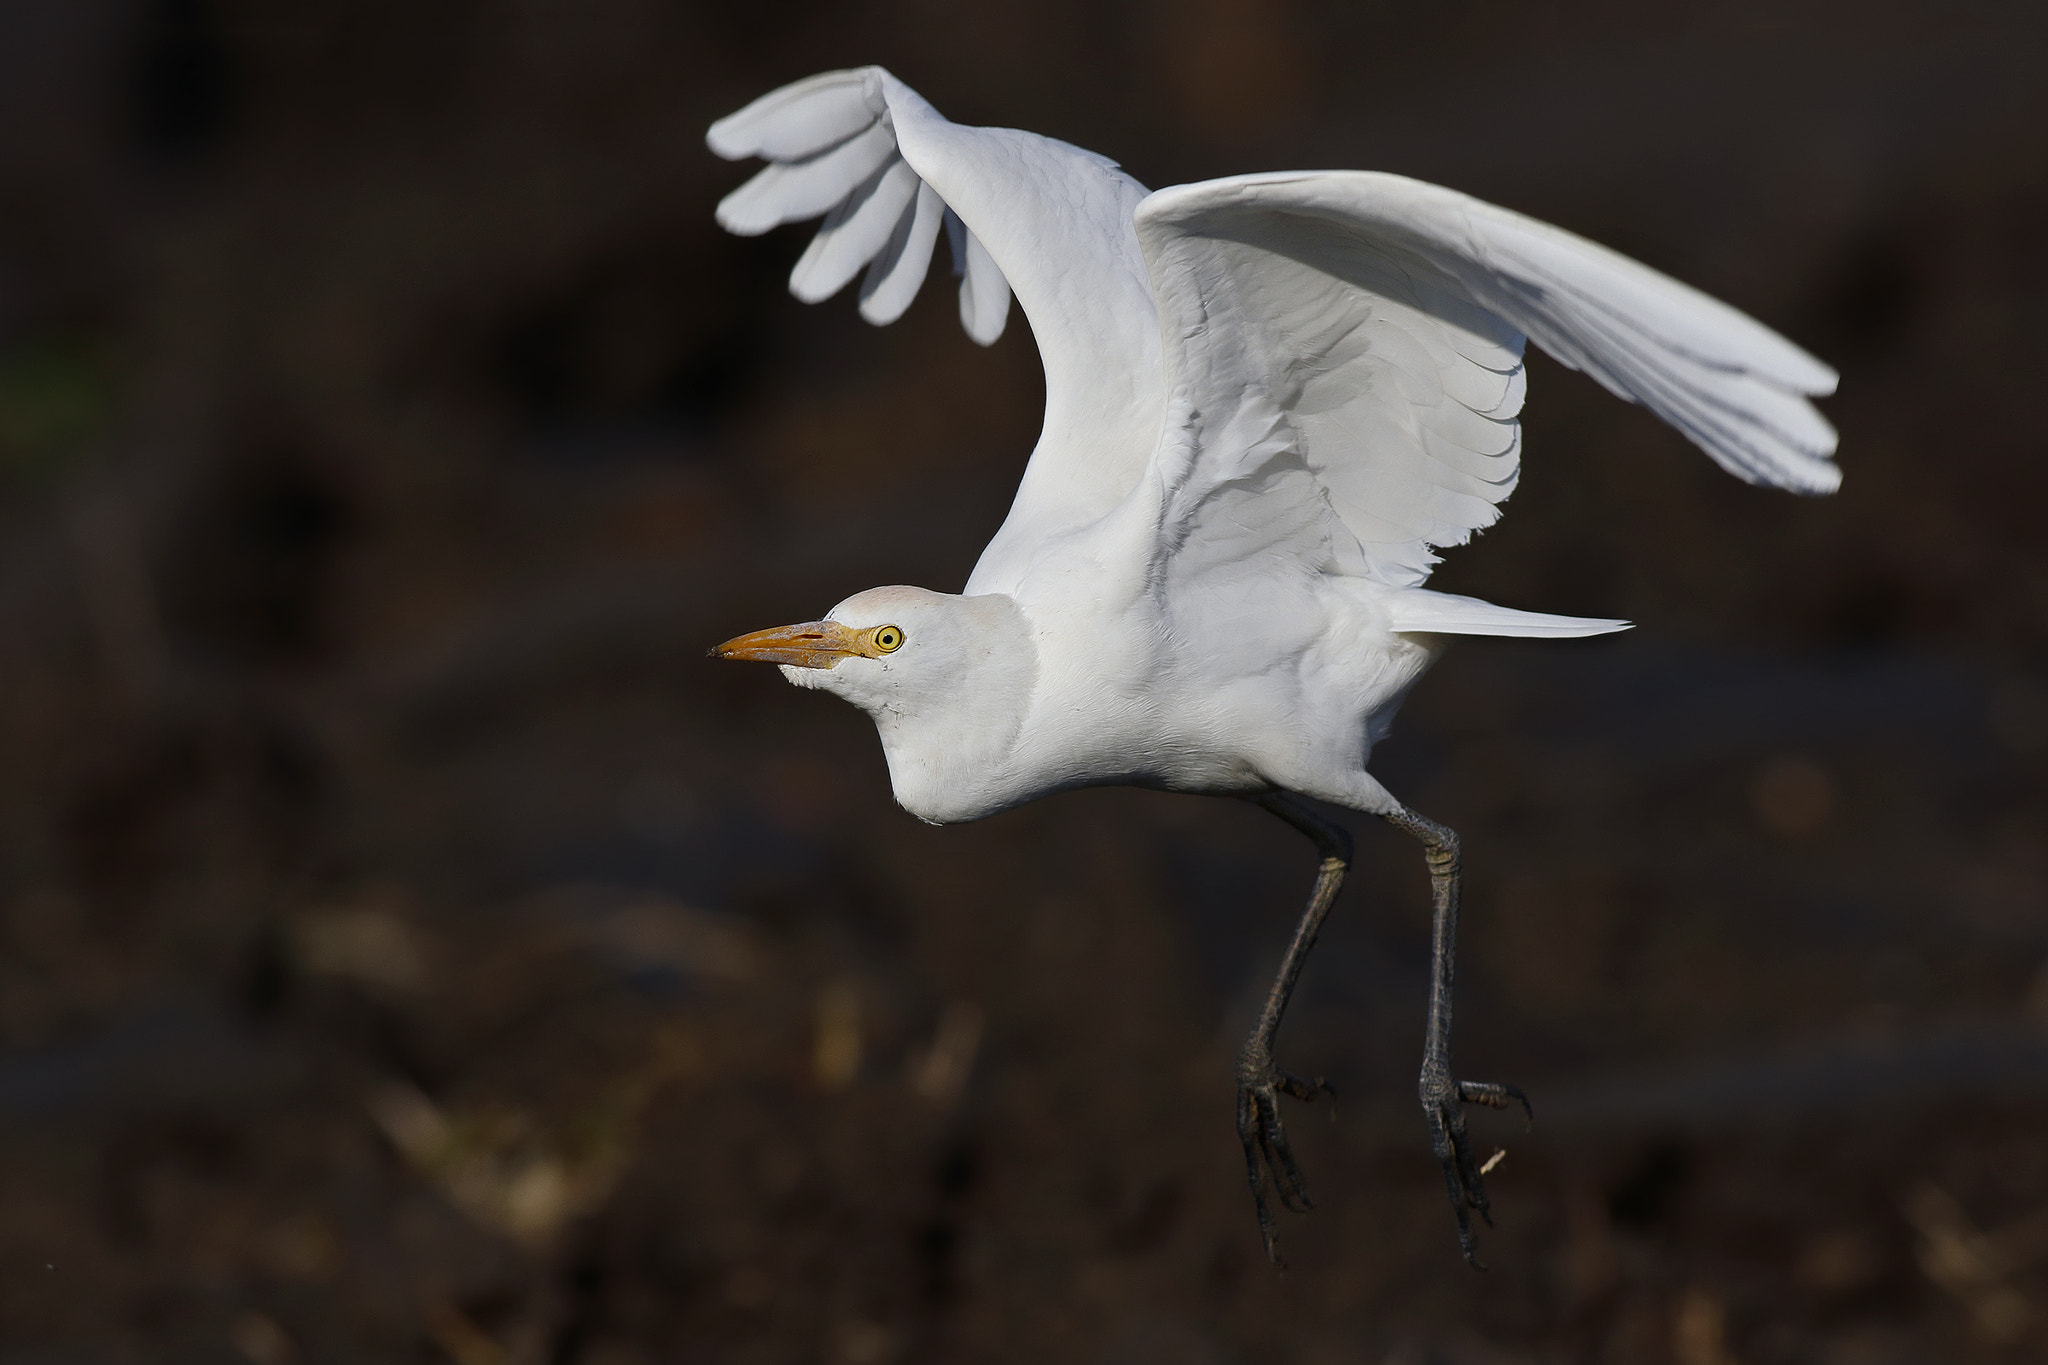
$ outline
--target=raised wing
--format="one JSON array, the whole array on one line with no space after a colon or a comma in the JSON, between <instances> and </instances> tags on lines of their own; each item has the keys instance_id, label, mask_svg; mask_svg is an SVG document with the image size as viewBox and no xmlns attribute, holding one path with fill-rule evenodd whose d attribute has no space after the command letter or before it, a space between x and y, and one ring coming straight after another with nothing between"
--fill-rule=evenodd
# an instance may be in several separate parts
<instances>
[{"instance_id":1,"label":"raised wing","mask_svg":"<svg viewBox=\"0 0 2048 1365\"><path fill-rule=\"evenodd\" d=\"M1162 190L1140 205L1135 222L1163 319L1169 391L1175 406L1156 458L1169 491L1165 543L1186 565L1287 553L1394 587L1420 586L1436 559L1431 548L1459 544L1495 520L1519 473L1524 337L1622 397L1649 407L1741 479L1819 494L1837 486L1834 431L1804 397L1833 391L1834 372L1740 312L1592 242L1458 193L1396 176L1358 171L1245 176Z\"/></svg>"},{"instance_id":2,"label":"raised wing","mask_svg":"<svg viewBox=\"0 0 2048 1365\"><path fill-rule=\"evenodd\" d=\"M815 304L835 294L865 267L859 310L871 324L886 325L901 316L922 285L947 206L941 197L902 157L878 68L823 73L776 90L712 125L706 137L711 150L728 159L762 157L772 164L722 200L715 214L720 225L740 236L758 235L782 224L824 216L826 221L790 275L790 290L798 299ZM952 219L963 327L984 346L998 340L1007 319L1011 287L978 240Z\"/></svg>"},{"instance_id":3,"label":"raised wing","mask_svg":"<svg viewBox=\"0 0 2048 1365\"><path fill-rule=\"evenodd\" d=\"M884 325L900 316L921 286L941 223L950 224L962 280L960 317L971 338L988 345L1002 333L1012 289L1030 319L1046 374L1046 424L1010 517L990 554L1021 553L1050 527L1091 523L1128 491L1158 435L1160 370L1157 320L1130 216L1147 191L1105 158L1052 139L1014 130L973 128L951 123L884 69L869 67L818 75L773 92L710 127L711 149L727 159L761 156L771 164L720 204L717 218L728 230L747 235L824 214L825 223L791 274L791 291L808 302L834 295L865 267L859 310L868 321ZM1099 458L1103 450L1125 452L1121 461Z\"/></svg>"}]
</instances>

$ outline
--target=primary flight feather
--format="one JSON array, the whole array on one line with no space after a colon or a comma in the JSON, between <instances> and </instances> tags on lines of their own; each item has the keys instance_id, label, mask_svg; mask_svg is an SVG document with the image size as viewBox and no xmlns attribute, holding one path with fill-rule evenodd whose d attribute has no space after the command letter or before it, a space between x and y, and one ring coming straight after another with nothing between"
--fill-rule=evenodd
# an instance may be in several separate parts
<instances>
[{"instance_id":1,"label":"primary flight feather","mask_svg":"<svg viewBox=\"0 0 2048 1365\"><path fill-rule=\"evenodd\" d=\"M1435 553L1493 523L1519 475L1526 342L1664 418L1737 478L1812 494L1836 488L1835 432L1807 399L1833 391L1834 371L1741 312L1590 241L1456 192L1394 175L1349 171L1252 174L1149 192L1107 158L1029 132L956 126L881 67L824 73L767 95L709 129L712 151L770 163L717 207L720 224L742 235L824 216L789 281L799 299L824 300L860 276L860 312L876 325L899 318L921 287L942 228L956 260L962 326L982 345L1001 336L1013 292L1030 319L1046 372L1046 421L1010 512L957 596L898 586L855 594L818 621L741 635L713 652L779 663L791 682L840 694L875 717L900 804L934 824L974 819L1064 788L1115 783L1252 798L1309 835L1324 854L1318 885L1239 1067L1238 1127L1263 1236L1273 1251L1271 1201L1307 1206L1276 1103L1279 1092L1310 1099L1321 1089L1275 1067L1271 1047L1288 995L1349 861L1349 837L1295 798L1297 794L1382 817L1423 841L1432 871L1436 944L1421 1097L1468 1260L1475 1250L1467 1212L1489 1212L1458 1106L1526 1102L1513 1087L1453 1079L1448 1039L1459 860L1456 835L1405 807L1366 772L1368 756L1444 635L1586 636L1627 623L1518 611L1424 587Z\"/></svg>"}]
</instances>

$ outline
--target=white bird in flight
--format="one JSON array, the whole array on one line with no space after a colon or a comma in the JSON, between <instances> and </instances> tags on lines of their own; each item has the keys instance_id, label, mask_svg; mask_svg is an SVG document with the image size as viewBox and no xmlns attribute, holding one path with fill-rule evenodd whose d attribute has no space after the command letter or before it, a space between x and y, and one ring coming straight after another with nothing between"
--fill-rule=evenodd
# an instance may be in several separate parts
<instances>
[{"instance_id":1,"label":"white bird in flight","mask_svg":"<svg viewBox=\"0 0 2048 1365\"><path fill-rule=\"evenodd\" d=\"M1237 1124L1263 1239L1274 1254L1273 1196L1295 1211L1308 1205L1276 1101L1327 1090L1275 1067L1271 1048L1288 998L1351 860L1351 838L1300 796L1380 817L1423 843L1433 887L1433 968L1419 1094L1468 1260L1478 1264L1468 1210L1492 1221L1459 1106L1528 1104L1517 1088L1454 1078L1449 1043L1460 854L1456 834L1401 804L1366 769L1401 700L1450 635L1577 637L1625 629L1627 622L1529 613L1426 588L1435 548L1460 544L1494 521L1518 477L1527 341L1671 423L1737 478L1817 495L1838 486L1834 430L1806 398L1834 390L1832 369L1742 313L1598 244L1453 191L1391 174L1336 170L1242 175L1149 192L1107 158L1033 133L955 125L883 68L823 73L772 92L709 128L714 153L771 163L717 206L718 222L743 236L824 215L789 281L798 299L823 301L860 274L859 312L878 326L901 317L922 284L942 225L951 239L964 329L983 345L1002 334L1013 291L1028 315L1045 367L1045 422L1011 510L958 595L896 585L853 594L820 620L740 635L712 653L779 664L790 683L843 696L875 719L899 804L931 824L973 820L1061 790L1112 783L1252 799L1305 833L1322 853L1317 883L1237 1068Z\"/></svg>"}]
</instances>

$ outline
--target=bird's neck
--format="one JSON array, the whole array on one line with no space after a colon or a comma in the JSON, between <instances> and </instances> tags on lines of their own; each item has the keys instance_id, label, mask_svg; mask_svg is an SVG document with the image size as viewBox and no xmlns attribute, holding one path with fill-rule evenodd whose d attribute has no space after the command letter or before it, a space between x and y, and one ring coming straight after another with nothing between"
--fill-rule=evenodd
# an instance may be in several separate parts
<instances>
[{"instance_id":1,"label":"bird's neck","mask_svg":"<svg viewBox=\"0 0 2048 1365\"><path fill-rule=\"evenodd\" d=\"M886 755L896 800L912 814L935 825L962 822L1000 811L1029 796L1015 791L1015 748L1038 678L1037 650L1027 618L1013 598L1000 594L958 599L974 627L944 693L920 698L915 710L882 707L871 709Z\"/></svg>"}]
</instances>

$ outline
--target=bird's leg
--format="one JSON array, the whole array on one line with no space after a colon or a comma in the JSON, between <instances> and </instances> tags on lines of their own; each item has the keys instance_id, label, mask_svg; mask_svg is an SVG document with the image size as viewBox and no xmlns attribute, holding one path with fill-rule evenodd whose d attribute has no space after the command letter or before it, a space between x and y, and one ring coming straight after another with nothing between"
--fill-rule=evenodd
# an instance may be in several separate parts
<instances>
[{"instance_id":1,"label":"bird's leg","mask_svg":"<svg viewBox=\"0 0 2048 1365\"><path fill-rule=\"evenodd\" d=\"M1431 1135L1432 1149L1441 1166L1457 1224L1461 1249L1468 1263L1480 1269L1468 1208L1491 1226L1490 1210L1480 1169L1474 1162L1460 1106L1469 1102L1502 1109L1519 1102L1531 1122L1534 1114L1524 1093L1510 1084L1459 1081L1452 1077L1450 1043L1460 871L1460 842L1453 831L1398 805L1381 818L1423 842L1431 878L1433 903L1432 966L1424 1058L1418 1090Z\"/></svg>"},{"instance_id":2,"label":"bird's leg","mask_svg":"<svg viewBox=\"0 0 2048 1365\"><path fill-rule=\"evenodd\" d=\"M1307 1080L1276 1069L1272 1056L1273 1041L1299 974L1339 890L1352 857L1352 839L1347 830L1321 817L1296 798L1277 792L1252 798L1260 805L1312 839L1322 856L1315 885L1253 1030L1241 1050L1238 1063L1237 1122L1263 1242L1269 1258L1278 1266L1271 1195L1292 1211L1301 1212L1310 1208L1305 1181L1286 1138L1277 1103L1280 1092L1308 1101L1333 1092L1321 1079Z\"/></svg>"}]
</instances>

